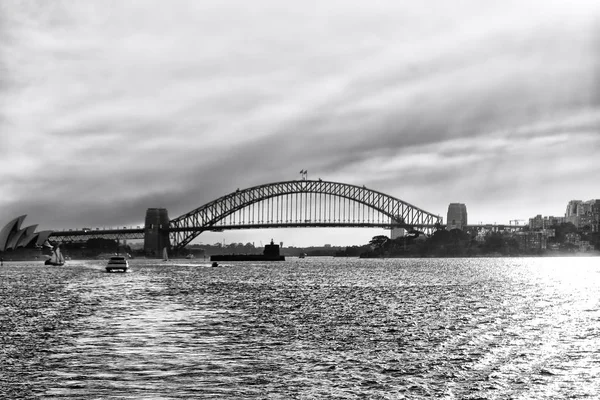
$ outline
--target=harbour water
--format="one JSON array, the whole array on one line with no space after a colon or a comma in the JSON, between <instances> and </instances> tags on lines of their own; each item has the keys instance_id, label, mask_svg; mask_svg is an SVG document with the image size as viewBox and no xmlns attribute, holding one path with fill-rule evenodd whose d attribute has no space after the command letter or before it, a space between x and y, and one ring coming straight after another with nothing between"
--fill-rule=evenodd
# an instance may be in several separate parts
<instances>
[{"instance_id":1,"label":"harbour water","mask_svg":"<svg viewBox=\"0 0 600 400\"><path fill-rule=\"evenodd\" d=\"M370 260L311 257L271 263L230 263L213 269L208 261L169 261L133 260L129 273L106 273L101 261L69 261L65 267L52 267L30 262L5 262L0 271L0 398L87 399L481 399L591 399L600 397L600 258L397 259Z\"/></svg>"}]
</instances>

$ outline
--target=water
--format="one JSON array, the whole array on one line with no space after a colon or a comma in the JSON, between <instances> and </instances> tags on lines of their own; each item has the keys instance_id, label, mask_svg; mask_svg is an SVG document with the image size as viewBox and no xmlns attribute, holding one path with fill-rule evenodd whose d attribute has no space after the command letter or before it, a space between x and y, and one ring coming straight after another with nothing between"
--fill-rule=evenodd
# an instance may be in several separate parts
<instances>
[{"instance_id":1,"label":"water","mask_svg":"<svg viewBox=\"0 0 600 400\"><path fill-rule=\"evenodd\" d=\"M66 267L48 267L32 263L5 263L0 272L0 398L185 399L516 399L599 398L600 394L600 258L541 258L370 260L321 258L306 258L277 263L230 263L221 268L211 268L208 261L157 262L134 260L127 274L107 274L101 261L70 261Z\"/></svg>"}]
</instances>

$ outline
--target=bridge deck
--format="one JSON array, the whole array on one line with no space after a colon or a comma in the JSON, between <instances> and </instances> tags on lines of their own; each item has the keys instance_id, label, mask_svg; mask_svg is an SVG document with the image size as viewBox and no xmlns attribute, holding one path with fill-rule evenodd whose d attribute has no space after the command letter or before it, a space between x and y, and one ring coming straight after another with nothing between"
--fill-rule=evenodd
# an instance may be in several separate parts
<instances>
[{"instance_id":1,"label":"bridge deck","mask_svg":"<svg viewBox=\"0 0 600 400\"><path fill-rule=\"evenodd\" d=\"M270 223L217 225L206 227L173 227L166 230L168 232L204 232L209 231L218 232L226 230L258 229L273 228L307 228L338 227L361 228L375 228L390 229L394 228L417 229L433 229L437 226L430 224L413 225L403 224L394 224L375 222L306 222L302 223L294 222L288 223ZM116 239L144 239L145 227L138 228L120 228L98 229L86 229L62 231L55 231L50 234L51 238L57 241L72 242L80 242L95 238ZM501 230L510 229L512 230L526 228L528 225L481 224L471 224L466 226L467 229L486 229Z\"/></svg>"}]
</instances>

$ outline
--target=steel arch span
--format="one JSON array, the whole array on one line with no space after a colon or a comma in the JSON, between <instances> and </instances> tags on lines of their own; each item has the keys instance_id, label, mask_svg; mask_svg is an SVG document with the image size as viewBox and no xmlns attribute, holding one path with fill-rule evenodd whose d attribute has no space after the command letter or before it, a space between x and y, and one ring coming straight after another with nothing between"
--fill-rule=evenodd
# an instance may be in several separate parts
<instances>
[{"instance_id":1,"label":"steel arch span","mask_svg":"<svg viewBox=\"0 0 600 400\"><path fill-rule=\"evenodd\" d=\"M218 231L226 229L245 229L287 227L393 227L414 228L431 233L436 225L442 223L442 218L399 199L377 191L355 185L319 180L295 180L264 184L230 193L169 221L169 239L173 249L181 249L204 231Z\"/></svg>"}]
</instances>

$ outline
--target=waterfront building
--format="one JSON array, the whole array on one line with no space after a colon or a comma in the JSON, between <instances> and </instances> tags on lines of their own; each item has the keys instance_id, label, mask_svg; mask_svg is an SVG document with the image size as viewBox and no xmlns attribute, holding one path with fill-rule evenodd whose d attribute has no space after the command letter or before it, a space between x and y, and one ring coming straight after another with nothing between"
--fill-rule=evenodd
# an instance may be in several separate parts
<instances>
[{"instance_id":1,"label":"waterfront building","mask_svg":"<svg viewBox=\"0 0 600 400\"><path fill-rule=\"evenodd\" d=\"M600 200L595 200L594 204L592 206L592 225L591 223L592 232L600 232Z\"/></svg>"},{"instance_id":2,"label":"waterfront building","mask_svg":"<svg viewBox=\"0 0 600 400\"><path fill-rule=\"evenodd\" d=\"M593 250L593 246L589 241L585 240L581 240L581 235L577 233L567 233L565 236L565 243L571 244L571 245L575 246L578 251L583 252L587 252Z\"/></svg>"},{"instance_id":3,"label":"waterfront building","mask_svg":"<svg viewBox=\"0 0 600 400\"><path fill-rule=\"evenodd\" d=\"M579 217L579 228L591 231L592 232L598 232L600 229L599 225L600 223L600 200L592 199L582 203L580 212L578 213Z\"/></svg>"},{"instance_id":4,"label":"waterfront building","mask_svg":"<svg viewBox=\"0 0 600 400\"><path fill-rule=\"evenodd\" d=\"M594 199L588 201L572 200L568 203L565 214L564 222L572 223L574 225L579 229L588 229L594 232L600 231L600 200Z\"/></svg>"},{"instance_id":5,"label":"waterfront building","mask_svg":"<svg viewBox=\"0 0 600 400\"><path fill-rule=\"evenodd\" d=\"M536 231L534 232L530 231L528 232L518 232L512 237L518 242L520 249L533 250L546 250L547 246L547 236L546 232L540 231Z\"/></svg>"},{"instance_id":6,"label":"waterfront building","mask_svg":"<svg viewBox=\"0 0 600 400\"><path fill-rule=\"evenodd\" d=\"M467 212L466 205L462 203L452 203L448 205L447 220L447 230L456 229L464 229L467 224Z\"/></svg>"},{"instance_id":7,"label":"waterfront building","mask_svg":"<svg viewBox=\"0 0 600 400\"><path fill-rule=\"evenodd\" d=\"M579 224L578 228L585 230L592 230L595 221L593 215L590 213L585 215L579 216Z\"/></svg>"},{"instance_id":8,"label":"waterfront building","mask_svg":"<svg viewBox=\"0 0 600 400\"><path fill-rule=\"evenodd\" d=\"M583 202L580 200L570 200L568 204L566 209L565 216L566 217L576 216L579 215L578 212L581 207L580 207Z\"/></svg>"},{"instance_id":9,"label":"waterfront building","mask_svg":"<svg viewBox=\"0 0 600 400\"><path fill-rule=\"evenodd\" d=\"M579 228L579 214L578 212L581 208L582 200L571 200L567 205L565 216L565 223L572 223L575 227Z\"/></svg>"},{"instance_id":10,"label":"waterfront building","mask_svg":"<svg viewBox=\"0 0 600 400\"><path fill-rule=\"evenodd\" d=\"M597 200L593 199L581 203L580 208L579 210L578 208L578 215L587 215L592 214L595 204L596 206Z\"/></svg>"},{"instance_id":11,"label":"waterfront building","mask_svg":"<svg viewBox=\"0 0 600 400\"><path fill-rule=\"evenodd\" d=\"M565 223L570 223L574 225L575 227L579 229L580 221L580 217L577 215L573 215L565 217Z\"/></svg>"},{"instance_id":12,"label":"waterfront building","mask_svg":"<svg viewBox=\"0 0 600 400\"><path fill-rule=\"evenodd\" d=\"M545 226L545 222L546 222L542 216L543 215L537 215L536 217L532 218L529 219L529 228L532 230L539 230L544 228Z\"/></svg>"},{"instance_id":13,"label":"waterfront building","mask_svg":"<svg viewBox=\"0 0 600 400\"><path fill-rule=\"evenodd\" d=\"M544 226L547 227L559 225L565 222L565 218L563 217L546 216L548 217L544 217Z\"/></svg>"},{"instance_id":14,"label":"waterfront building","mask_svg":"<svg viewBox=\"0 0 600 400\"><path fill-rule=\"evenodd\" d=\"M550 227L559 225L562 223L566 222L567 219L564 217L546 216L538 215L529 219L529 226L530 230L548 230ZM571 216L569 220L575 220L579 217L575 216Z\"/></svg>"},{"instance_id":15,"label":"waterfront building","mask_svg":"<svg viewBox=\"0 0 600 400\"><path fill-rule=\"evenodd\" d=\"M565 243L573 244L574 245L579 247L581 243L581 236L577 233L567 233L565 236Z\"/></svg>"}]
</instances>

